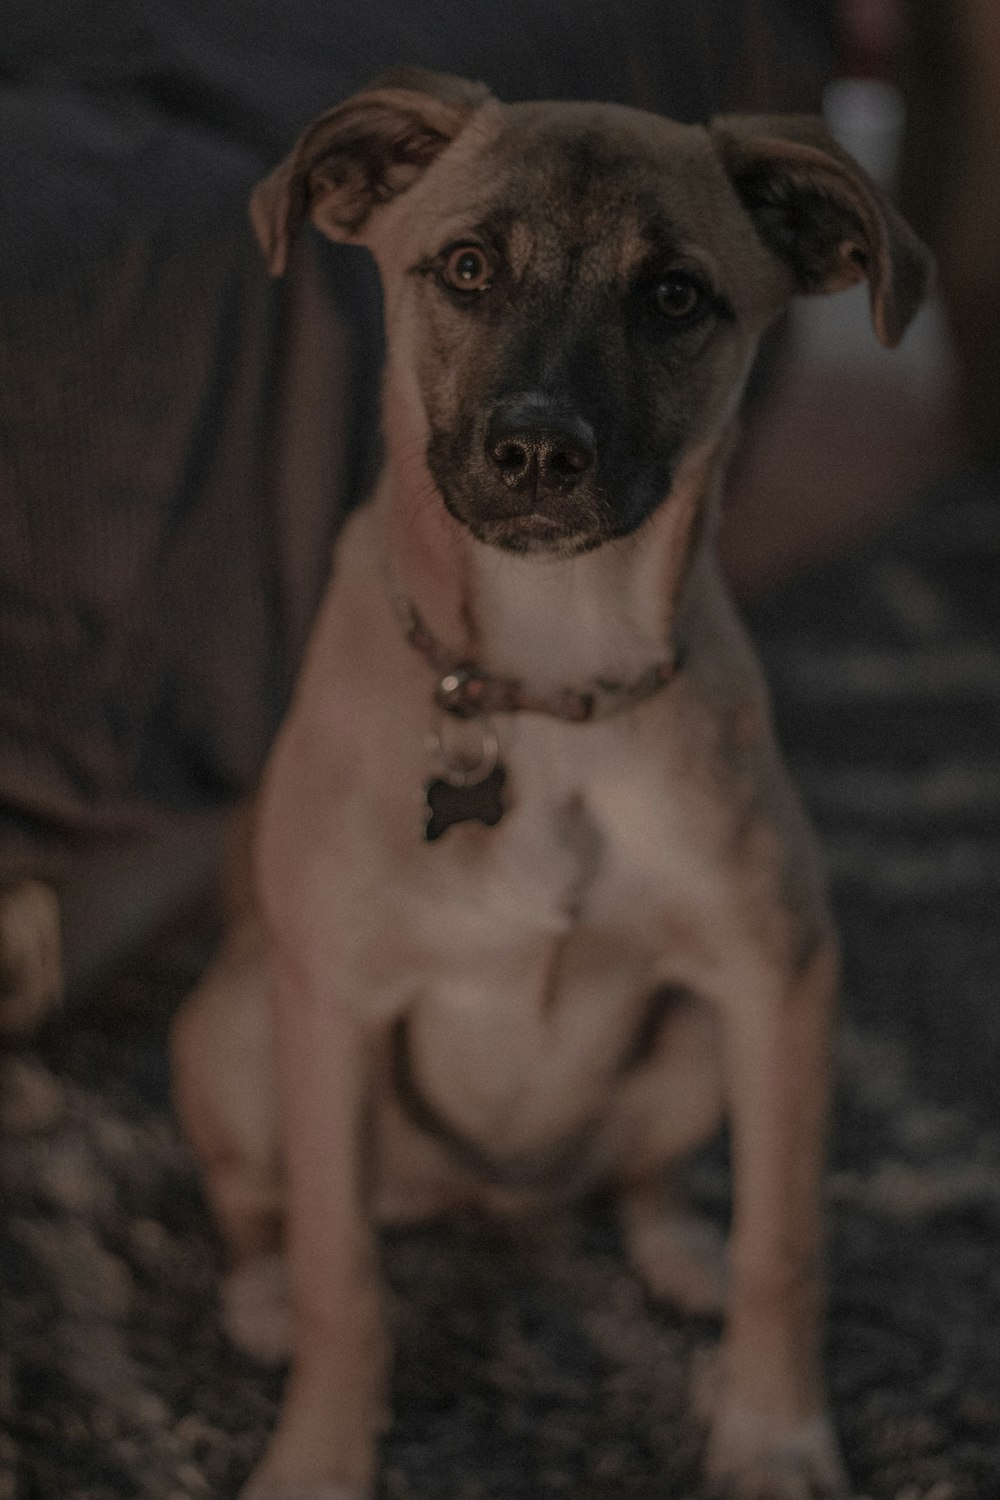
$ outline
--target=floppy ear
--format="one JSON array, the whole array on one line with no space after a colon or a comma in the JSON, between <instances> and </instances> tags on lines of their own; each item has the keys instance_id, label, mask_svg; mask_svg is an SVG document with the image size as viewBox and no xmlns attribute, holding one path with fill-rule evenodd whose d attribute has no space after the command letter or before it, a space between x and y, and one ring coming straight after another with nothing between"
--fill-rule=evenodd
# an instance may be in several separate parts
<instances>
[{"instance_id":1,"label":"floppy ear","mask_svg":"<svg viewBox=\"0 0 1000 1500\"><path fill-rule=\"evenodd\" d=\"M930 288L933 277L933 258L879 188L833 138L818 117L733 115L714 118L708 130L734 187L764 243L790 266L799 292L820 293L839 291L865 278L869 280L873 326L881 344L895 347Z\"/></svg>"},{"instance_id":2,"label":"floppy ear","mask_svg":"<svg viewBox=\"0 0 1000 1500\"><path fill-rule=\"evenodd\" d=\"M288 157L254 189L250 202L251 221L272 275L281 275L286 267L291 240L307 215L331 240L354 240L373 209L406 190L460 132L474 112L492 96L485 86L415 68L400 68L382 76L373 85L323 114L307 128Z\"/></svg>"}]
</instances>

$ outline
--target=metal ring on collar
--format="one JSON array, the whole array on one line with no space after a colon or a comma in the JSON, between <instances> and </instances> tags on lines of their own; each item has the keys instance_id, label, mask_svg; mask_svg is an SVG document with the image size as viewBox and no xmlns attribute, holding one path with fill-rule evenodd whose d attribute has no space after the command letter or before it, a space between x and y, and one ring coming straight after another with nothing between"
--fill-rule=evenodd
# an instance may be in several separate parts
<instances>
[{"instance_id":1,"label":"metal ring on collar","mask_svg":"<svg viewBox=\"0 0 1000 1500\"><path fill-rule=\"evenodd\" d=\"M486 717L458 720L444 713L436 729L429 732L426 743L428 750L435 759L437 772L450 786L458 788L475 786L486 780L497 766L499 759L499 740L491 721ZM478 743L463 746L462 741L476 738Z\"/></svg>"}]
</instances>

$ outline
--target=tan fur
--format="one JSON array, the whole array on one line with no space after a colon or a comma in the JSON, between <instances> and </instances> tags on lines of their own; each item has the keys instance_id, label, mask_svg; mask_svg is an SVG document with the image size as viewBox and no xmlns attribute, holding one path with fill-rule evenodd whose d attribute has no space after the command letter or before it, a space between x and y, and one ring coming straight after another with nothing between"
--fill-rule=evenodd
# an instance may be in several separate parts
<instances>
[{"instance_id":1,"label":"tan fur","mask_svg":"<svg viewBox=\"0 0 1000 1500\"><path fill-rule=\"evenodd\" d=\"M246 1496L252 1500L368 1496L386 1371L374 1220L423 1216L470 1201L506 1213L604 1181L618 1185L626 1245L653 1291L704 1311L728 1283L727 1320L711 1406L706 1466L729 1497L840 1494L844 1481L825 1407L819 1355L822 1293L819 1189L837 959L813 842L774 745L762 678L710 555L712 520L741 386L759 333L790 292L789 272L759 242L707 132L603 106L479 106L433 80L390 102L404 114L364 143L378 195L355 233L377 254L387 297L386 464L372 500L347 525L290 715L276 745L261 792L257 846L258 912L234 932L175 1031L178 1101L236 1260L226 1317L261 1352L281 1352L284 1288L272 1251L280 1206L288 1265L292 1370L280 1423ZM642 185L676 207L684 253L712 266L737 311L697 347L698 398L669 494L639 528L577 555L517 555L482 543L444 507L426 462L430 400L464 404L482 363L502 357L502 328L460 324L414 265L464 231L476 204L539 182L542 144L579 131L636 159ZM685 654L681 674L640 706L583 727L535 713L502 715L496 726L512 799L498 827L462 823L432 845L420 835L435 673L404 639L396 597L415 605L442 643L538 690L639 677L673 644ZM664 1178L666 1166L716 1129L725 1110L733 1126L734 1214L728 1264ZM626 186L615 213L599 193L586 211L591 267L577 284L593 301L643 253ZM295 176L302 146L284 170L284 187L328 232L339 223L342 168L309 157L317 196ZM379 162L464 107L463 128L404 190ZM513 277L541 277L538 219L510 232ZM271 183L256 202L271 249L290 229ZM373 115L349 101L323 120L342 140ZM576 231L564 222L546 254L550 287ZM358 221L357 176L344 188Z\"/></svg>"}]
</instances>

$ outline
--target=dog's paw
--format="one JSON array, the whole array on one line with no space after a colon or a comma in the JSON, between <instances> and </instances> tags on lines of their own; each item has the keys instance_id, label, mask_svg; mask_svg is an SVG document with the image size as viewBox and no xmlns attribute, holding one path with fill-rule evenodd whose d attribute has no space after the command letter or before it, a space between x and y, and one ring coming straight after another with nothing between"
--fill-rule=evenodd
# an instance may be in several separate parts
<instances>
[{"instance_id":1,"label":"dog's paw","mask_svg":"<svg viewBox=\"0 0 1000 1500\"><path fill-rule=\"evenodd\" d=\"M240 1493L239 1500L368 1500L369 1491L352 1485L330 1480L302 1480L259 1469L250 1479Z\"/></svg>"},{"instance_id":2,"label":"dog's paw","mask_svg":"<svg viewBox=\"0 0 1000 1500\"><path fill-rule=\"evenodd\" d=\"M23 880L0 888L0 1035L24 1035L36 1028L61 1001L63 990L59 912L57 898L49 886L34 880Z\"/></svg>"},{"instance_id":3,"label":"dog's paw","mask_svg":"<svg viewBox=\"0 0 1000 1500\"><path fill-rule=\"evenodd\" d=\"M726 1259L724 1238L710 1222L693 1212L664 1204L655 1209L646 1203L632 1205L622 1204L621 1221L625 1250L631 1264L653 1299L673 1303L683 1314L717 1316L724 1310L726 1290Z\"/></svg>"},{"instance_id":4,"label":"dog's paw","mask_svg":"<svg viewBox=\"0 0 1000 1500\"><path fill-rule=\"evenodd\" d=\"M720 1402L711 1423L705 1458L705 1471L712 1493L724 1500L845 1500L851 1491L832 1425L824 1414L790 1427L777 1425L746 1405L730 1398Z\"/></svg>"},{"instance_id":5,"label":"dog's paw","mask_svg":"<svg viewBox=\"0 0 1000 1500\"><path fill-rule=\"evenodd\" d=\"M290 1358L292 1339L291 1310L285 1260L279 1253L258 1256L240 1266L225 1279L221 1293L221 1321L228 1336L239 1349L264 1364L281 1364Z\"/></svg>"}]
</instances>

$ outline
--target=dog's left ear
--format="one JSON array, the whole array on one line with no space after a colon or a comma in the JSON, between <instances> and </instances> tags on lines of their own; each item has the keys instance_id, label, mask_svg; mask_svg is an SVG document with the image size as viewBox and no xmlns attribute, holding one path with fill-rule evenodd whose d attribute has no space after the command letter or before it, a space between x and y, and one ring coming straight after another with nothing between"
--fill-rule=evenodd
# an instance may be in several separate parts
<instances>
[{"instance_id":1,"label":"dog's left ear","mask_svg":"<svg viewBox=\"0 0 1000 1500\"><path fill-rule=\"evenodd\" d=\"M879 342L894 347L930 290L933 277L932 256L875 183L835 141L818 117L732 115L713 118L708 129L727 173L764 243L790 266L800 293L836 292L867 277L870 287L872 320Z\"/></svg>"},{"instance_id":2,"label":"dog's left ear","mask_svg":"<svg viewBox=\"0 0 1000 1500\"><path fill-rule=\"evenodd\" d=\"M332 240L354 241L373 209L405 191L456 137L479 107L492 97L486 86L416 68L397 68L379 78L373 85L326 112L308 127L288 157L254 189L250 203L251 221L272 275L281 275L286 268L291 239L307 216Z\"/></svg>"}]
</instances>

